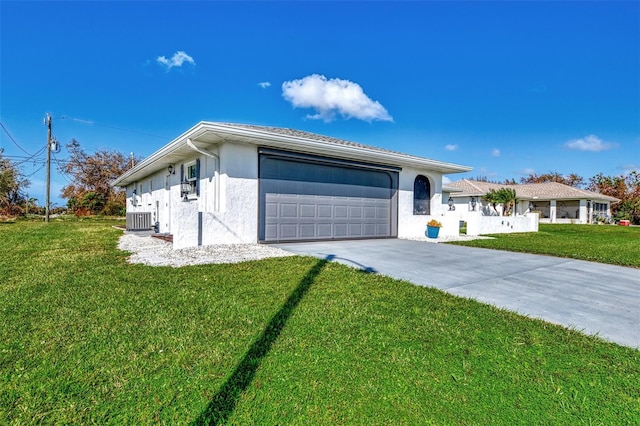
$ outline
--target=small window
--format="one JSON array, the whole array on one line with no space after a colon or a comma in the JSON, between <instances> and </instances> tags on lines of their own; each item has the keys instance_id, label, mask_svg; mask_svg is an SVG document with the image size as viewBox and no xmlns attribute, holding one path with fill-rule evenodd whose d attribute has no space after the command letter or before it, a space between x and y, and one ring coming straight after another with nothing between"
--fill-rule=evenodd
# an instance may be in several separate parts
<instances>
[{"instance_id":1,"label":"small window","mask_svg":"<svg viewBox=\"0 0 640 426\"><path fill-rule=\"evenodd\" d=\"M189 183L191 188L189 194L196 194L197 192L198 168L198 164L199 163L195 162L187 166L186 170L186 174L185 178Z\"/></svg>"},{"instance_id":2,"label":"small window","mask_svg":"<svg viewBox=\"0 0 640 426\"><path fill-rule=\"evenodd\" d=\"M419 175L415 178L414 185L414 215L430 215L430 203L431 193L429 180L425 176Z\"/></svg>"}]
</instances>

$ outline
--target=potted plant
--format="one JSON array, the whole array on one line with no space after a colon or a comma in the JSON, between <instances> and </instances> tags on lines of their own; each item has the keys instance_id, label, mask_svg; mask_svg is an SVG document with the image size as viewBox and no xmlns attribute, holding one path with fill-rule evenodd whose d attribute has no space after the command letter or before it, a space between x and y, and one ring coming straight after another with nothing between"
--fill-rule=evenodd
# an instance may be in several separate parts
<instances>
[{"instance_id":1,"label":"potted plant","mask_svg":"<svg viewBox=\"0 0 640 426\"><path fill-rule=\"evenodd\" d=\"M426 236L429 238L438 238L439 230L442 226L442 224L438 221L434 219L431 219L427 224L427 229Z\"/></svg>"}]
</instances>

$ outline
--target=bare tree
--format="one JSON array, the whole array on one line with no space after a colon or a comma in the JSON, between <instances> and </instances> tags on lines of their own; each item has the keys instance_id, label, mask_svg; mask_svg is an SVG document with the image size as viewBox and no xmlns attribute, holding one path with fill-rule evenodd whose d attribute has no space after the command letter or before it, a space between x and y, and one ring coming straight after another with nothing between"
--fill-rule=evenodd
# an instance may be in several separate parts
<instances>
[{"instance_id":1,"label":"bare tree","mask_svg":"<svg viewBox=\"0 0 640 426\"><path fill-rule=\"evenodd\" d=\"M73 182L63 188L61 193L62 197L68 199L68 206L73 209L76 214L96 214L101 213L111 215L122 214L125 207L125 196L123 190L115 188L110 183L127 170L130 166L130 159L123 154L112 150L101 149L92 154L87 154L73 138L67 147L72 157L62 165L61 170L73 178Z\"/></svg>"}]
</instances>

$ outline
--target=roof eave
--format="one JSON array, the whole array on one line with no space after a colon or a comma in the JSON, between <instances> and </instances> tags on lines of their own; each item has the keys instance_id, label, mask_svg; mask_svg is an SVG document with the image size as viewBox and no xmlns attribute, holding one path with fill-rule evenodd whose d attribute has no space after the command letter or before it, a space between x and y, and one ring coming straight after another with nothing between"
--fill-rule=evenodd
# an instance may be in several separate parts
<instances>
[{"instance_id":1,"label":"roof eave","mask_svg":"<svg viewBox=\"0 0 640 426\"><path fill-rule=\"evenodd\" d=\"M437 161L401 153L380 151L372 147L344 145L292 135L282 135L260 130L237 127L231 125L208 122L200 122L159 150L155 152L111 183L115 186L126 186L164 167L165 163L160 168L157 164L170 154L176 154L181 150L190 151L186 143L187 139L195 140L208 133L218 136L222 142L227 137L234 141L315 154L338 157L349 159L357 158L364 161L376 162L394 166L425 168L445 174L460 173L471 171L471 167Z\"/></svg>"}]
</instances>

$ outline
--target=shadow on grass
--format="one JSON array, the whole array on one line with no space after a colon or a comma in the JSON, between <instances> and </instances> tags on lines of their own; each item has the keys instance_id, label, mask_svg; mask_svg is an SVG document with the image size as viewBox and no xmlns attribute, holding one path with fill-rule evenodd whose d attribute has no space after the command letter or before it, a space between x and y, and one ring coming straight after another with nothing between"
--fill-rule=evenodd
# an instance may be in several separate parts
<instances>
[{"instance_id":1,"label":"shadow on grass","mask_svg":"<svg viewBox=\"0 0 640 426\"><path fill-rule=\"evenodd\" d=\"M260 336L254 342L234 371L211 401L207 407L191 424L196 425L217 425L225 423L236 407L238 399L242 393L249 387L262 361L268 353L292 314L325 265L331 260L331 255L326 258L320 259L317 263L302 279L278 312L274 315Z\"/></svg>"}]
</instances>

